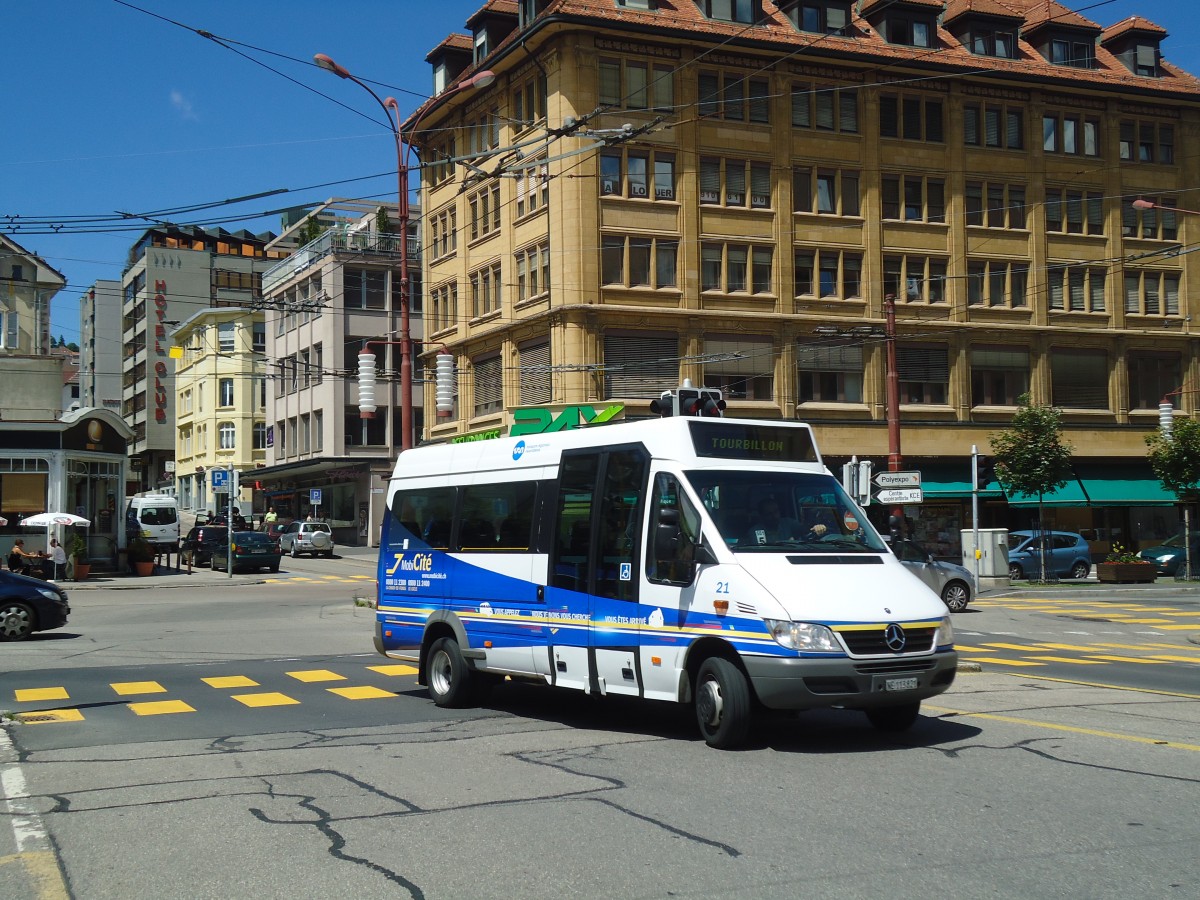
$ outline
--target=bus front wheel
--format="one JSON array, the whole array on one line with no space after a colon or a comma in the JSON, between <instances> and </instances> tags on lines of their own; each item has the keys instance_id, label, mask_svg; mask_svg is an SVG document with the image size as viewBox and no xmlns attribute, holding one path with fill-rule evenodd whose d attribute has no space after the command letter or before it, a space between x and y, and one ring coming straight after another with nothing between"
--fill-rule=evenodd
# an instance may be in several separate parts
<instances>
[{"instance_id":1,"label":"bus front wheel","mask_svg":"<svg viewBox=\"0 0 1200 900\"><path fill-rule=\"evenodd\" d=\"M448 636L435 640L430 649L427 664L427 681L432 698L438 707L461 707L468 703L471 692L471 674L456 641Z\"/></svg>"},{"instance_id":2,"label":"bus front wheel","mask_svg":"<svg viewBox=\"0 0 1200 900\"><path fill-rule=\"evenodd\" d=\"M744 741L749 728L751 712L751 697L746 677L734 664L720 657L712 657L701 663L696 680L694 705L700 730L708 746L724 749L737 747Z\"/></svg>"}]
</instances>

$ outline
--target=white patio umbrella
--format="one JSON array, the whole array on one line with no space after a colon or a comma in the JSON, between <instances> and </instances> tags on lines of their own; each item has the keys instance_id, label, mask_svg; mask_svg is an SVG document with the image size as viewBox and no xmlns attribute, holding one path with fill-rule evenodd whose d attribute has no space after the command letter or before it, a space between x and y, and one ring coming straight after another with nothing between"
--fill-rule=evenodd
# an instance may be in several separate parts
<instances>
[{"instance_id":1,"label":"white patio umbrella","mask_svg":"<svg viewBox=\"0 0 1200 900\"><path fill-rule=\"evenodd\" d=\"M26 517L19 522L20 526L37 527L46 527L46 548L47 554L50 549L51 529L57 526L75 525L90 526L91 520L72 514L55 512L45 512Z\"/></svg>"}]
</instances>

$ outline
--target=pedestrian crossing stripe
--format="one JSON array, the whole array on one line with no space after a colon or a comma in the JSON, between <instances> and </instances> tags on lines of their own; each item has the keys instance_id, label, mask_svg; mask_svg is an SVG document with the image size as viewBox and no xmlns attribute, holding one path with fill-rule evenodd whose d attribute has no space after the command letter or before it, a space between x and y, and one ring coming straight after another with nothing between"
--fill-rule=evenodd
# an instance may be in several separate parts
<instances>
[{"instance_id":1,"label":"pedestrian crossing stripe","mask_svg":"<svg viewBox=\"0 0 1200 900\"><path fill-rule=\"evenodd\" d=\"M1151 659L1175 662L1180 662L1200 664L1200 656L1194 656L1190 657L1186 656L1167 655L1154 655L1150 657Z\"/></svg>"},{"instance_id":2,"label":"pedestrian crossing stripe","mask_svg":"<svg viewBox=\"0 0 1200 900\"><path fill-rule=\"evenodd\" d=\"M22 724L42 724L83 721L84 717L81 711L77 709L58 709L60 710L37 711L18 713L13 716L14 720Z\"/></svg>"},{"instance_id":3,"label":"pedestrian crossing stripe","mask_svg":"<svg viewBox=\"0 0 1200 900\"><path fill-rule=\"evenodd\" d=\"M1036 657L1026 657L1030 659L1078 665L1104 665L1105 663L1101 660L1066 657L1046 655L1040 655Z\"/></svg>"},{"instance_id":4,"label":"pedestrian crossing stripe","mask_svg":"<svg viewBox=\"0 0 1200 900\"><path fill-rule=\"evenodd\" d=\"M418 669L414 666L399 664L387 664L389 665L367 666L368 670L389 676L414 675L418 673Z\"/></svg>"},{"instance_id":5,"label":"pedestrian crossing stripe","mask_svg":"<svg viewBox=\"0 0 1200 900\"><path fill-rule=\"evenodd\" d=\"M289 676L297 680L305 683L309 683L325 681L336 681L347 680L345 676L333 672L328 670L307 670L305 671L294 671L285 673Z\"/></svg>"},{"instance_id":6,"label":"pedestrian crossing stripe","mask_svg":"<svg viewBox=\"0 0 1200 900\"><path fill-rule=\"evenodd\" d=\"M300 701L278 692L264 692L266 693L253 694L231 695L233 699L248 707L255 708L272 706L293 705L299 704Z\"/></svg>"},{"instance_id":7,"label":"pedestrian crossing stripe","mask_svg":"<svg viewBox=\"0 0 1200 900\"><path fill-rule=\"evenodd\" d=\"M1017 667L1032 667L1045 665L1041 662L1018 660L1010 660L991 657L980 659L972 659L968 658L963 661L975 662Z\"/></svg>"},{"instance_id":8,"label":"pedestrian crossing stripe","mask_svg":"<svg viewBox=\"0 0 1200 900\"><path fill-rule=\"evenodd\" d=\"M245 676L223 676L221 677L212 677L202 678L201 681L214 688L255 687L259 686L259 683Z\"/></svg>"},{"instance_id":9,"label":"pedestrian crossing stripe","mask_svg":"<svg viewBox=\"0 0 1200 900\"><path fill-rule=\"evenodd\" d=\"M195 712L194 708L182 700L169 700L165 701L153 701L129 703L128 708L138 716L145 716L191 712Z\"/></svg>"},{"instance_id":10,"label":"pedestrian crossing stripe","mask_svg":"<svg viewBox=\"0 0 1200 900\"><path fill-rule=\"evenodd\" d=\"M1165 664L1158 660L1134 657L1111 655L1089 654L1089 658L1108 661L1130 663L1154 665L1157 664Z\"/></svg>"},{"instance_id":11,"label":"pedestrian crossing stripe","mask_svg":"<svg viewBox=\"0 0 1200 900\"><path fill-rule=\"evenodd\" d=\"M64 687L47 687L49 688L19 689L14 692L16 702L27 702L70 699L68 693Z\"/></svg>"},{"instance_id":12,"label":"pedestrian crossing stripe","mask_svg":"<svg viewBox=\"0 0 1200 900\"><path fill-rule=\"evenodd\" d=\"M398 696L396 693L372 686L358 686L352 687L327 688L326 691L351 700L371 699L380 698L393 698Z\"/></svg>"},{"instance_id":13,"label":"pedestrian crossing stripe","mask_svg":"<svg viewBox=\"0 0 1200 900\"><path fill-rule=\"evenodd\" d=\"M167 693L166 689L161 684L151 681L146 682L134 682L112 683L110 685L115 692L120 696L126 696L142 694L161 693Z\"/></svg>"}]
</instances>

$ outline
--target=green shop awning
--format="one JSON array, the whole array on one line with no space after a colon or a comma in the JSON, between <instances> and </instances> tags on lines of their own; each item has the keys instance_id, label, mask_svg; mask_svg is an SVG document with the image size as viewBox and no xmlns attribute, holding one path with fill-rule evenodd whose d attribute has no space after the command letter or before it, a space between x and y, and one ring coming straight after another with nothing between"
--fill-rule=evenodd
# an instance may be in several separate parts
<instances>
[{"instance_id":1,"label":"green shop awning","mask_svg":"<svg viewBox=\"0 0 1200 900\"><path fill-rule=\"evenodd\" d=\"M1148 466L1105 464L1077 464L1075 469L1092 506L1170 506L1178 502L1175 496L1165 490Z\"/></svg>"},{"instance_id":2,"label":"green shop awning","mask_svg":"<svg viewBox=\"0 0 1200 900\"><path fill-rule=\"evenodd\" d=\"M1043 505L1049 507L1089 506L1089 499L1078 479L1074 477L1069 477L1066 485L1055 491L1043 495L1042 500ZM1037 495L1028 495L1012 492L1006 488L1009 505L1013 507L1037 507L1039 502Z\"/></svg>"},{"instance_id":3,"label":"green shop awning","mask_svg":"<svg viewBox=\"0 0 1200 900\"><path fill-rule=\"evenodd\" d=\"M928 501L970 498L972 493L971 486L971 464L969 458L960 463L921 464L917 467L921 473L923 494ZM1004 497L999 485L993 481L985 488L980 488L979 495L981 499L998 499Z\"/></svg>"}]
</instances>

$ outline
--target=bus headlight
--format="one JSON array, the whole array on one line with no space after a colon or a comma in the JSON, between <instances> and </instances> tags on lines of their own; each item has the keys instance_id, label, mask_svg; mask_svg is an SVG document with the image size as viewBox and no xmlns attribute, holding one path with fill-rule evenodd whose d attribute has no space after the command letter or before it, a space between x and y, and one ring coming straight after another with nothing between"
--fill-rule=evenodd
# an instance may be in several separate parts
<instances>
[{"instance_id":1,"label":"bus headlight","mask_svg":"<svg viewBox=\"0 0 1200 900\"><path fill-rule=\"evenodd\" d=\"M952 645L954 641L954 632L952 622L950 616L944 617L939 626L935 638L935 647L939 647Z\"/></svg>"},{"instance_id":2,"label":"bus headlight","mask_svg":"<svg viewBox=\"0 0 1200 900\"><path fill-rule=\"evenodd\" d=\"M772 637L780 644L791 649L806 651L844 652L833 633L827 626L812 623L765 619L765 623Z\"/></svg>"}]
</instances>

